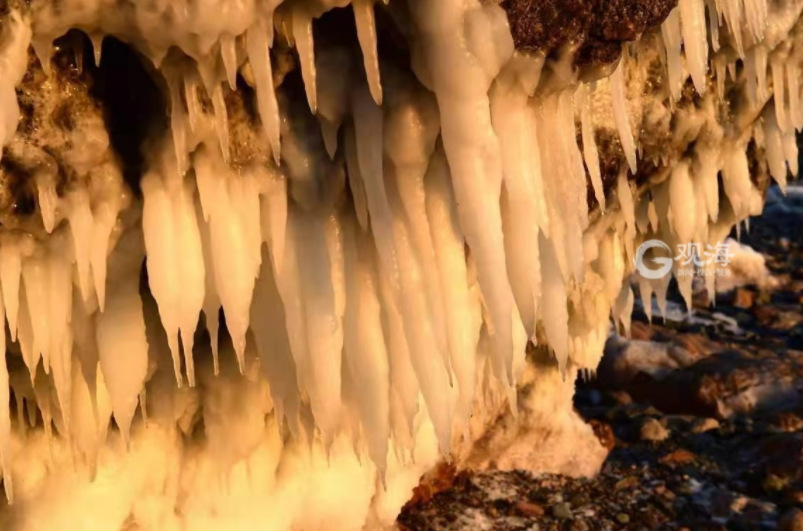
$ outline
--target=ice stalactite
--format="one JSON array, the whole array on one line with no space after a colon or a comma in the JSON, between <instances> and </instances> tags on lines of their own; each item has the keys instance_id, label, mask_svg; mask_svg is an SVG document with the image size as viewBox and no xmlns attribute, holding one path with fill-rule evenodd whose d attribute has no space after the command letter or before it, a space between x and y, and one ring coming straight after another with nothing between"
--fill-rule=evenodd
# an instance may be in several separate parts
<instances>
[{"instance_id":1,"label":"ice stalactite","mask_svg":"<svg viewBox=\"0 0 803 531\"><path fill-rule=\"evenodd\" d=\"M626 89L625 72L627 64L627 58L625 55L610 78L615 122L631 173L635 174L637 169L637 161L636 146L631 127L630 122L629 114L626 107Z\"/></svg>"},{"instance_id":2,"label":"ice stalactite","mask_svg":"<svg viewBox=\"0 0 803 531\"><path fill-rule=\"evenodd\" d=\"M707 82L708 54L708 36L706 26L706 16L704 0L680 0L678 8L680 12L684 51L688 68L697 91L701 95L705 94Z\"/></svg>"},{"instance_id":3,"label":"ice stalactite","mask_svg":"<svg viewBox=\"0 0 803 531\"><path fill-rule=\"evenodd\" d=\"M99 359L99 366L109 395L111 407L116 422L126 443L130 440L130 428L148 370L148 346L142 302L139 294L140 272L145 250L141 231L131 230L119 242L109 260L109 270L110 286L106 309L96 318L96 337ZM125 350L126 356L120 356L121 350Z\"/></svg>"},{"instance_id":4,"label":"ice stalactite","mask_svg":"<svg viewBox=\"0 0 803 531\"><path fill-rule=\"evenodd\" d=\"M602 211L605 211L606 205L603 183L602 182L599 155L594 136L594 130L589 103L588 85L582 85L578 91L578 98L580 102L581 114L581 127L584 157L586 168L590 177L595 196L599 204Z\"/></svg>"},{"instance_id":5,"label":"ice stalactite","mask_svg":"<svg viewBox=\"0 0 803 531\"><path fill-rule=\"evenodd\" d=\"M353 7L358 37L361 48L365 70L372 97L378 105L382 105L383 99L382 85L380 81L379 60L377 46L376 26L374 16L374 0L354 0Z\"/></svg>"},{"instance_id":6,"label":"ice stalactite","mask_svg":"<svg viewBox=\"0 0 803 531\"><path fill-rule=\"evenodd\" d=\"M194 365L192 356L193 336L204 299L205 274L200 235L195 213L195 190L190 181L152 173L143 179L144 205L142 223L147 256L149 284L158 304L161 318L167 333L177 382L181 385L183 381L181 370L180 336L190 387L195 385Z\"/></svg>"},{"instance_id":7,"label":"ice stalactite","mask_svg":"<svg viewBox=\"0 0 803 531\"><path fill-rule=\"evenodd\" d=\"M27 49L31 40L32 34L30 26L17 11L12 11L6 19L6 23L0 36L0 70L3 74L0 84L0 146L6 145L16 131L19 118L19 109L15 92L15 87L21 80L25 72L27 64ZM0 161L4 155L0 149Z\"/></svg>"},{"instance_id":8,"label":"ice stalactite","mask_svg":"<svg viewBox=\"0 0 803 531\"><path fill-rule=\"evenodd\" d=\"M466 239L473 252L485 301L489 311L491 332L496 345L494 367L500 377L506 378L509 385L513 384L513 357L515 329L521 325L514 316L514 303L505 267L501 214L498 201L501 191L502 170L499 141L492 128L487 89L496 72L487 72L474 61L468 46L474 44L463 39L461 33L453 31L472 8L478 16L490 15L496 8L472 2L467 5L454 0L438 3L413 2L411 8L430 62L425 67L433 80L441 117L442 136L446 155L451 167L459 215ZM512 50L512 41L493 42L497 72ZM470 115L474 121L472 127L466 127Z\"/></svg>"},{"instance_id":9,"label":"ice stalactite","mask_svg":"<svg viewBox=\"0 0 803 531\"><path fill-rule=\"evenodd\" d=\"M13 489L13 483L11 465L11 413L9 404L10 400L9 392L10 388L9 383L9 377L6 358L6 340L5 331L0 336L0 353L2 353L2 360L0 360L0 468L4 482L4 488L7 501L12 504L14 500ZM0 321L5 321L6 315L5 308L2 299L0 299ZM2 284L0 281L0 290Z\"/></svg>"},{"instance_id":10,"label":"ice stalactite","mask_svg":"<svg viewBox=\"0 0 803 531\"><path fill-rule=\"evenodd\" d=\"M761 0L681 0L657 32L627 46L620 62L589 70L577 50L516 50L504 6L472 0L265 1L182 10L166 0L106 13L71 0L58 17L46 0L37 10L1 17L0 78L0 140L5 148L2 172L30 175L30 213L4 218L0 241L0 313L11 338L0 371L0 406L15 396L17 409L0 409L0 466L10 501L13 481L18 487L11 530L28 529L19 512L48 505L47 524L80 528L83 516L62 511L74 496L98 501L98 528L231 527L368 529L389 524L424 470L444 458L467 464L485 450L509 465L557 468L602 451L590 429L571 413L572 380L595 370L612 321L617 332L629 334L637 282L644 309L651 320L653 295L663 316L671 277L632 276L639 243L656 238L668 246L720 243L730 228L761 210L763 157L780 185L797 170L796 130L802 127L799 44L783 40L803 6L781 8ZM59 164L29 163L30 127L13 134L20 117L15 89L27 67L44 76L35 60L25 66L32 26L36 52L52 69L48 84L61 82L59 54L46 45L72 27L84 28L99 57L103 35L111 35L143 54L166 107L137 141L142 161L131 163L123 145L100 126L88 133L112 146L100 162L71 164L58 149L47 148ZM487 429L499 416L521 436L498 453L491 447L507 435ZM354 16L353 35L333 39L328 21ZM692 275L671 264L680 293L690 303ZM563 437L571 438L557 463L536 455ZM78 471L67 494L51 486L65 479L68 461ZM50 472L35 477L15 460L44 463ZM80 75L97 75L82 56L69 48ZM669 259L658 250L642 256L653 266ZM534 438L543 425L555 436L549 442ZM714 275L706 275L706 288L714 299ZM599 463L567 470L589 474ZM481 437L488 449L471 447Z\"/></svg>"},{"instance_id":11,"label":"ice stalactite","mask_svg":"<svg viewBox=\"0 0 803 531\"><path fill-rule=\"evenodd\" d=\"M682 42L681 23L679 10L674 9L663 23L661 27L662 35L667 58L668 78L669 91L675 101L679 101L683 82L685 81L683 69L681 50Z\"/></svg>"},{"instance_id":12,"label":"ice stalactite","mask_svg":"<svg viewBox=\"0 0 803 531\"><path fill-rule=\"evenodd\" d=\"M268 137L274 160L278 161L280 157L280 142L279 111L273 84L272 70L269 50L270 42L266 28L259 23L249 28L246 39L249 61L253 71L256 85L259 113L265 132Z\"/></svg>"}]
</instances>

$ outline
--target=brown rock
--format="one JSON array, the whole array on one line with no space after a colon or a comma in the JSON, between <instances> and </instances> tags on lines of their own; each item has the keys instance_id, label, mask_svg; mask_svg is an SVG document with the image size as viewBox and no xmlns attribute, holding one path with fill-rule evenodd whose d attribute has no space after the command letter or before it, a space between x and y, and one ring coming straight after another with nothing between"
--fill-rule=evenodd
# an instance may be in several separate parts
<instances>
[{"instance_id":1,"label":"brown rock","mask_svg":"<svg viewBox=\"0 0 803 531\"><path fill-rule=\"evenodd\" d=\"M735 293L734 298L733 305L739 308L748 309L752 307L755 301L755 293L747 289L743 288L738 288Z\"/></svg>"},{"instance_id":2,"label":"brown rock","mask_svg":"<svg viewBox=\"0 0 803 531\"><path fill-rule=\"evenodd\" d=\"M785 513L780 520L777 529L779 531L803 531L803 511L794 507Z\"/></svg>"},{"instance_id":3,"label":"brown rock","mask_svg":"<svg viewBox=\"0 0 803 531\"><path fill-rule=\"evenodd\" d=\"M541 505L527 501L520 501L516 504L516 508L518 512L526 516L533 517L540 517L544 515L546 511Z\"/></svg>"},{"instance_id":4,"label":"brown rock","mask_svg":"<svg viewBox=\"0 0 803 531\"><path fill-rule=\"evenodd\" d=\"M610 452L615 446L616 442L614 433L612 427L608 424L598 420L593 419L589 421L589 423L593 430L595 435L602 445L604 447Z\"/></svg>"},{"instance_id":5,"label":"brown rock","mask_svg":"<svg viewBox=\"0 0 803 531\"><path fill-rule=\"evenodd\" d=\"M650 418L643 422L640 429L640 436L642 440L656 442L664 441L669 437L670 433L661 423L654 419Z\"/></svg>"},{"instance_id":6,"label":"brown rock","mask_svg":"<svg viewBox=\"0 0 803 531\"><path fill-rule=\"evenodd\" d=\"M693 463L696 459L695 455L687 450L680 448L664 456L660 459L661 463L669 465L684 465Z\"/></svg>"}]
</instances>

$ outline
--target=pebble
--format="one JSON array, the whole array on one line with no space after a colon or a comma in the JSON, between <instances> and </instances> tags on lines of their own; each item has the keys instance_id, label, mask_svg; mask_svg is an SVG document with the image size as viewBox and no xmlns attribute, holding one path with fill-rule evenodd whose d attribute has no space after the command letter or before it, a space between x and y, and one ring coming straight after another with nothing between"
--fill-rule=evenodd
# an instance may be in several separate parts
<instances>
[{"instance_id":1,"label":"pebble","mask_svg":"<svg viewBox=\"0 0 803 531\"><path fill-rule=\"evenodd\" d=\"M626 524L630 522L630 516L624 513L619 513L616 517L617 522L621 524Z\"/></svg>"},{"instance_id":2,"label":"pebble","mask_svg":"<svg viewBox=\"0 0 803 531\"><path fill-rule=\"evenodd\" d=\"M670 433L660 422L652 418L647 418L642 424L640 430L640 436L642 440L656 442L660 442L665 440L669 437Z\"/></svg>"},{"instance_id":3,"label":"pebble","mask_svg":"<svg viewBox=\"0 0 803 531\"><path fill-rule=\"evenodd\" d=\"M565 519L569 519L573 518L573 515L570 504L563 502L565 503L558 503L552 507L552 515L556 518Z\"/></svg>"}]
</instances>

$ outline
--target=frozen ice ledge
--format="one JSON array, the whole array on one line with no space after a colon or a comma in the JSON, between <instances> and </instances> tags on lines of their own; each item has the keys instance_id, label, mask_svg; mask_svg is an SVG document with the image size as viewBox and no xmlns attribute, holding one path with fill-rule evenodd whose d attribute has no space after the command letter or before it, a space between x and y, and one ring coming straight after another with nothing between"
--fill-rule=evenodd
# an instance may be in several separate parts
<instances>
[{"instance_id":1,"label":"frozen ice ledge","mask_svg":"<svg viewBox=\"0 0 803 531\"><path fill-rule=\"evenodd\" d=\"M782 187L798 169L796 133L803 125L800 84L803 55L802 0L618 0L614 1L338 0L0 0L0 323L0 442L0 466L6 498L0 506L0 528L7 530L379 529L390 526L422 474L443 458L468 467L503 467L586 475L595 473L606 452L572 409L573 382L596 369L611 322L627 334L635 295L664 304L671 275L653 281L634 273L634 252L643 240L714 245L760 210L771 177ZM680 293L691 303L691 277L678 275Z\"/></svg>"}]
</instances>

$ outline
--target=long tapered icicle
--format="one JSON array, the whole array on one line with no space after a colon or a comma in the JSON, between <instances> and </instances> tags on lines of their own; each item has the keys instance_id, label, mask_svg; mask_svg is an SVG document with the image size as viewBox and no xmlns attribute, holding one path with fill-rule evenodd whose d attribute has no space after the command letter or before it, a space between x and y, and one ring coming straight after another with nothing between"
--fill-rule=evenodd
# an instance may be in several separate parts
<instances>
[{"instance_id":1,"label":"long tapered icicle","mask_svg":"<svg viewBox=\"0 0 803 531\"><path fill-rule=\"evenodd\" d=\"M110 285L106 309L97 319L96 337L99 355L100 369L108 391L115 420L126 443L130 440L130 427L138 402L139 394L143 387L148 365L148 346L142 302L139 293L140 270L144 253L141 231L131 230L122 237L110 259L109 269ZM122 350L126 355L120 356Z\"/></svg>"},{"instance_id":2,"label":"long tapered icicle","mask_svg":"<svg viewBox=\"0 0 803 531\"><path fill-rule=\"evenodd\" d=\"M700 95L704 95L706 91L707 81L708 55L708 44L706 24L706 17L704 0L680 0L679 5L686 63L697 91Z\"/></svg>"},{"instance_id":3,"label":"long tapered icicle","mask_svg":"<svg viewBox=\"0 0 803 531\"><path fill-rule=\"evenodd\" d=\"M668 83L671 96L676 102L680 99L683 80L683 70L681 50L682 40L680 14L680 9L673 9L661 26L661 30L665 48L668 71Z\"/></svg>"},{"instance_id":4,"label":"long tapered icicle","mask_svg":"<svg viewBox=\"0 0 803 531\"><path fill-rule=\"evenodd\" d=\"M383 95L380 77L376 27L374 17L374 0L355 0L352 5L354 12L358 38L362 52L364 66L371 94L377 105L382 105Z\"/></svg>"},{"instance_id":5,"label":"long tapered icicle","mask_svg":"<svg viewBox=\"0 0 803 531\"><path fill-rule=\"evenodd\" d=\"M148 258L147 262L150 286L159 306L159 312L168 337L168 341L173 358L175 375L178 383L182 383L180 356L178 339L180 334L184 350L184 355L190 387L195 385L194 368L192 354L193 336L204 298L205 272L199 231L195 215L194 190L187 182L172 189L164 184L158 175L151 174L143 180L143 191L145 198L143 214L143 228Z\"/></svg>"},{"instance_id":6,"label":"long tapered icicle","mask_svg":"<svg viewBox=\"0 0 803 531\"><path fill-rule=\"evenodd\" d=\"M78 281L81 294L85 301L90 297L91 278L90 260L91 254L93 220L88 192L84 189L77 189L70 194L69 199L70 207L68 216L72 237L76 261Z\"/></svg>"},{"instance_id":7,"label":"long tapered icicle","mask_svg":"<svg viewBox=\"0 0 803 531\"><path fill-rule=\"evenodd\" d=\"M12 472L11 465L11 425L9 399L9 378L6 360L6 340L4 327L5 315L5 307L3 303L3 298L0 298L0 325L3 329L0 335L0 464L6 497L10 505L14 501Z\"/></svg>"},{"instance_id":8,"label":"long tapered icicle","mask_svg":"<svg viewBox=\"0 0 803 531\"><path fill-rule=\"evenodd\" d=\"M294 12L292 18L292 31L298 53L307 99L312 113L315 114L317 110L317 78L311 16L305 9L301 8Z\"/></svg>"},{"instance_id":9,"label":"long tapered icicle","mask_svg":"<svg viewBox=\"0 0 803 531\"><path fill-rule=\"evenodd\" d=\"M16 342L20 301L20 284L22 268L22 260L20 243L7 236L0 243L0 282L2 286L2 293L5 310L5 315L8 321L11 340Z\"/></svg>"},{"instance_id":10,"label":"long tapered icicle","mask_svg":"<svg viewBox=\"0 0 803 531\"><path fill-rule=\"evenodd\" d=\"M499 201L503 175L498 138L493 131L489 109L488 88L495 73L490 71L491 63L481 64L470 50L474 47L481 48L484 43L471 41L464 25L465 15L472 6L459 0L449 0L437 3L419 2L412 5L414 24L425 39L429 74L432 78L440 112L443 144L451 168L460 221L476 262L480 284L489 315L489 326L494 340L493 363L495 374L508 385L512 385L513 371L514 329L523 327L514 310L515 303L507 276L504 255L504 239ZM490 6L486 11L473 13L478 17L493 16L498 6ZM488 58L500 60L496 67L500 67L508 57L488 54ZM514 51L512 46L498 46L492 53Z\"/></svg>"},{"instance_id":11,"label":"long tapered icicle","mask_svg":"<svg viewBox=\"0 0 803 531\"><path fill-rule=\"evenodd\" d=\"M267 31L263 25L258 23L247 30L246 43L248 55L254 75L257 91L257 100L260 118L272 150L273 156L277 163L280 159L280 130L278 105L274 88L268 38Z\"/></svg>"},{"instance_id":12,"label":"long tapered icicle","mask_svg":"<svg viewBox=\"0 0 803 531\"><path fill-rule=\"evenodd\" d=\"M631 173L635 175L637 168L637 163L636 148L630 123L630 115L627 110L626 89L624 74L626 59L624 56L610 78L613 101L614 118L621 142Z\"/></svg>"},{"instance_id":13,"label":"long tapered icicle","mask_svg":"<svg viewBox=\"0 0 803 531\"><path fill-rule=\"evenodd\" d=\"M236 39L228 33L223 33L220 38L221 56L224 66L226 72L226 76L229 86L232 90L236 90L237 66Z\"/></svg>"},{"instance_id":14,"label":"long tapered icicle","mask_svg":"<svg viewBox=\"0 0 803 531\"><path fill-rule=\"evenodd\" d=\"M603 183L602 182L599 157L591 114L588 90L588 85L583 85L579 90L578 96L580 100L581 113L581 129L585 164L589 174L594 192L601 209L604 213L606 206Z\"/></svg>"},{"instance_id":15,"label":"long tapered icicle","mask_svg":"<svg viewBox=\"0 0 803 531\"><path fill-rule=\"evenodd\" d=\"M228 116L223 93L222 84L217 84L212 94L212 101L215 119L215 125L220 147L224 162L230 163L230 141L228 120Z\"/></svg>"}]
</instances>

